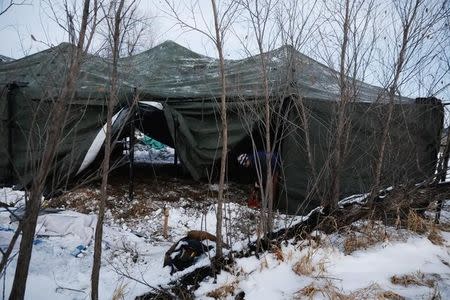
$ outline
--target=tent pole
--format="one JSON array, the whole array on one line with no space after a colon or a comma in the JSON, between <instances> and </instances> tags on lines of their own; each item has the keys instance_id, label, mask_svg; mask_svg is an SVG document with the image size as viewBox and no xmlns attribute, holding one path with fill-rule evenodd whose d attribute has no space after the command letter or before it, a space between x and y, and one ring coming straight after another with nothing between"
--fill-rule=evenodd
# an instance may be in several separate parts
<instances>
[{"instance_id":1,"label":"tent pole","mask_svg":"<svg viewBox=\"0 0 450 300\"><path fill-rule=\"evenodd\" d=\"M177 164L178 166L178 161L177 144L177 133L179 125L178 118L175 118L175 124L174 141L174 164L176 172L176 177L179 177L178 169Z\"/></svg>"},{"instance_id":2,"label":"tent pole","mask_svg":"<svg viewBox=\"0 0 450 300\"><path fill-rule=\"evenodd\" d=\"M12 93L14 86L13 84L8 84L7 97L7 103L8 107L7 109L8 117L7 115L8 125L8 146L7 144L8 150L7 149L8 155L8 177L7 182L8 184L12 184L13 180L13 157L12 144L13 135L12 137L13 122L12 118L13 113L12 100Z\"/></svg>"},{"instance_id":3,"label":"tent pole","mask_svg":"<svg viewBox=\"0 0 450 300\"><path fill-rule=\"evenodd\" d=\"M131 102L129 106L130 114L130 124L129 151L129 202L133 201L134 197L134 154L135 132L135 113L134 104L135 103ZM135 87L133 90L133 97L132 101L134 101L135 100L137 96L137 91Z\"/></svg>"}]
</instances>

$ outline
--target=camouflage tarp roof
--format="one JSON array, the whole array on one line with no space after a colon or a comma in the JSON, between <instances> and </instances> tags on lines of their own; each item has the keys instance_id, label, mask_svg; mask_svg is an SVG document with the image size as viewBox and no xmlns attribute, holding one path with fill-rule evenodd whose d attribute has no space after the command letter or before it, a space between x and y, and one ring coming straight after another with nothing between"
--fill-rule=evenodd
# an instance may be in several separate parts
<instances>
[{"instance_id":1,"label":"camouflage tarp roof","mask_svg":"<svg viewBox=\"0 0 450 300\"><path fill-rule=\"evenodd\" d=\"M129 93L134 86L147 98L160 99L204 99L220 97L220 85L217 59L204 56L196 53L171 41L167 41L151 49L136 55L120 59L121 87ZM328 100L339 100L338 73L324 65L300 53L291 47L285 46L265 54L268 62L267 69L271 95L297 94L305 98ZM47 94L61 83L73 46L64 42L58 46L12 62L1 64L0 69L0 84L15 81L22 81L41 90L45 90ZM256 98L263 96L263 78L261 69L260 56L256 55L245 59L226 61L227 96L231 98L249 97ZM111 65L109 60L93 55L87 55L82 67L81 79L78 85L78 96L83 97L100 97L107 89ZM360 102L374 102L382 94L383 89L357 81ZM403 98L402 102L414 100Z\"/></svg>"}]
</instances>

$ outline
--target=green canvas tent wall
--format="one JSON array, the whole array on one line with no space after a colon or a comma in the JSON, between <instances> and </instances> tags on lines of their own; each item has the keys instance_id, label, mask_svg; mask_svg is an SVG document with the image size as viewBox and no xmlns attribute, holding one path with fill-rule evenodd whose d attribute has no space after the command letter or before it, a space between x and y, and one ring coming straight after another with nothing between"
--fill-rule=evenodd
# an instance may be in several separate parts
<instances>
[{"instance_id":1,"label":"green canvas tent wall","mask_svg":"<svg viewBox=\"0 0 450 300\"><path fill-rule=\"evenodd\" d=\"M120 102L116 109L115 126L117 130L127 122L128 104L137 95L139 99L138 114L144 118L153 118L159 121L143 120L143 132L175 146L181 161L195 179L206 177L212 164L220 159L220 116L218 101L221 91L217 60L193 52L173 42L168 41L137 55L121 59L119 64L120 84ZM284 133L279 144L279 151L282 157L284 174L284 186L279 206L291 213L301 213L318 204L318 197L312 195L312 169L325 169L332 150L332 130L339 93L336 72L289 47L285 46L265 54L268 61L269 92L274 111L274 122L280 122ZM0 100L0 143L5 146L1 149L0 182L12 178L24 180L32 176L32 170L42 144L48 111L61 86L73 47L67 43L15 61L0 64L0 87L2 92ZM102 130L105 120L105 103L109 83L110 61L96 56L86 54L74 98L67 106L67 121L64 127L64 135L54 167L54 176L61 185L87 167L99 151L102 143ZM406 180L418 181L433 175L443 118L443 108L439 101L410 99L397 97L395 101L395 119L390 129L390 139L387 158L383 170L383 184L392 184ZM379 141L386 107L383 103L384 89L353 80L358 92L356 101L347 107L351 122L351 138L343 172L342 196L367 190L371 183L373 162L377 155L375 146ZM227 103L229 114L229 148L236 152L248 138L249 133L259 128L264 96L259 55L244 59L226 61ZM313 166L307 162L306 138L313 152ZM307 133L303 122L299 109L303 109L308 115ZM325 173L321 189L326 189Z\"/></svg>"}]
</instances>

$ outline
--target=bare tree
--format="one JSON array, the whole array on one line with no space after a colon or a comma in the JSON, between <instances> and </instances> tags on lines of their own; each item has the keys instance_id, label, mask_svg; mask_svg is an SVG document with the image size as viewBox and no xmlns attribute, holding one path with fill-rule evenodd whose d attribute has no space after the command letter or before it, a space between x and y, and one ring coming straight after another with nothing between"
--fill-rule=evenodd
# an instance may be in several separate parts
<instances>
[{"instance_id":1,"label":"bare tree","mask_svg":"<svg viewBox=\"0 0 450 300\"><path fill-rule=\"evenodd\" d=\"M271 123L274 107L272 98L270 94L270 89L268 63L271 58L266 54L275 44L277 40L276 35L270 36L275 23L271 19L272 13L275 9L279 1L266 0L262 1L244 0L239 3L248 16L248 22L253 32L254 39L257 45L260 71L262 82L262 96L264 100L264 109L262 122L263 126L262 134L264 137L264 151L266 152L265 159L266 170L265 174L261 174L261 166L256 166L258 175L260 184L260 192L262 196L261 215L261 232L266 233L272 231L273 215L273 202L274 198L273 183L273 172L272 159L274 147L271 135ZM255 164L259 164L259 160L255 158ZM261 180L263 175L266 180ZM263 186L262 182L265 182L265 186Z\"/></svg>"},{"instance_id":2,"label":"bare tree","mask_svg":"<svg viewBox=\"0 0 450 300\"><path fill-rule=\"evenodd\" d=\"M385 45L384 55L389 57L391 61L384 65L385 80L384 85L387 91L387 95L388 107L378 151L378 156L375 162L374 171L374 181L372 189L372 198L377 194L380 188L383 165L385 160L389 135L393 117L395 104L400 102L399 98L402 87L427 64L436 65L435 59L442 46L448 44L448 21L450 9L449 2L445 0L430 7L426 1L420 0L412 1L392 1L389 7L394 11L394 19L392 23L393 28L387 28L386 31L390 33L395 41L389 40L397 46L395 48L388 44Z\"/></svg>"},{"instance_id":3,"label":"bare tree","mask_svg":"<svg viewBox=\"0 0 450 300\"><path fill-rule=\"evenodd\" d=\"M123 0L111 1L108 6L102 6L106 28L100 31L104 39L105 51L107 57L111 58L111 67L109 96L107 100L107 109L106 126L104 148L104 153L101 170L102 181L98 216L95 234L94 255L94 259L91 277L91 299L99 299L98 291L101 260L101 247L103 235L103 225L106 202L108 197L107 184L108 186L109 172L115 167L111 163L110 159L111 153L122 131L123 127L117 129L116 139L113 140L113 135L112 120L114 111L119 101L120 80L125 76L127 65L123 63L119 74L119 59L122 54L132 56L143 41L139 40L145 36L149 37L150 28L146 18L140 14L138 7L140 1L136 0L127 1ZM127 114L125 118L132 122L134 117L134 108L137 104L139 99L139 94L134 88L132 99L128 103L129 105ZM132 137L130 137L130 148L133 147L132 142ZM130 132L131 136L135 132Z\"/></svg>"},{"instance_id":4,"label":"bare tree","mask_svg":"<svg viewBox=\"0 0 450 300\"><path fill-rule=\"evenodd\" d=\"M10 0L4 4L2 0L2 2L0 6L0 16L7 12L10 9L14 6L30 5L30 3L28 1L24 0L20 1Z\"/></svg>"},{"instance_id":5,"label":"bare tree","mask_svg":"<svg viewBox=\"0 0 450 300\"><path fill-rule=\"evenodd\" d=\"M223 239L222 235L223 213L223 207L224 203L223 198L226 166L227 162L228 132L227 114L226 99L226 89L225 66L223 51L223 30L220 26L216 3L215 0L211 0L212 10L213 10L215 34L215 45L219 55L221 90L221 99L220 103L221 109L221 119L222 127L221 129L222 143L221 164L220 169L218 201L217 219L216 228L217 246L216 255L217 259L222 257L222 245Z\"/></svg>"},{"instance_id":6,"label":"bare tree","mask_svg":"<svg viewBox=\"0 0 450 300\"><path fill-rule=\"evenodd\" d=\"M215 1L211 0L214 25L211 29L206 22L203 15L201 16L205 23L203 28L199 27L194 17L193 24L186 22L173 2L164 0L169 9L168 14L172 16L178 23L184 29L197 32L203 35L213 42L219 57L219 72L221 89L220 102L221 128L221 144L222 148L221 155L221 162L219 176L218 206L216 216L217 220L216 225L216 258L221 258L223 255L223 236L222 232L224 199L224 189L226 170L228 151L228 136L226 94L226 78L225 61L223 52L225 35L233 20L237 11L235 1L223 5L224 10L221 12L217 6ZM191 6L189 11L193 15L197 12L202 12L197 1L193 6Z\"/></svg>"},{"instance_id":7,"label":"bare tree","mask_svg":"<svg viewBox=\"0 0 450 300\"><path fill-rule=\"evenodd\" d=\"M107 104L106 133L104 148L104 154L102 166L102 172L101 193L98 216L95 233L95 238L93 264L91 276L91 299L97 300L99 297L98 289L99 285L99 279L101 262L103 230L103 224L106 202L108 196L107 191L108 177L110 169L110 160L112 133L112 118L115 106L118 101L118 63L121 43L120 45L122 30L122 23L124 15L123 11L124 9L125 0L120 0L111 2L108 8L108 12L105 12L108 28L111 35L111 45L112 63L111 80L108 100Z\"/></svg>"},{"instance_id":8,"label":"bare tree","mask_svg":"<svg viewBox=\"0 0 450 300\"><path fill-rule=\"evenodd\" d=\"M357 79L364 79L366 69L371 58L371 50L376 39L376 32L368 30L373 24L375 9L375 4L373 0L358 1L347 0L342 3L338 2L324 2L325 18L324 26L327 30L319 31L320 41L323 51L323 60L329 64L332 69L337 64L335 79L339 92L339 98L335 105L334 119L329 129L330 133L330 141L328 162L324 167L328 168L327 172L328 176L328 193L321 201L328 214L336 209L341 193L341 179L345 162L350 149L352 137L350 131L353 122L348 114L351 106L359 97L359 84Z\"/></svg>"},{"instance_id":9,"label":"bare tree","mask_svg":"<svg viewBox=\"0 0 450 300\"><path fill-rule=\"evenodd\" d=\"M14 280L10 296L10 299L23 299L25 294L26 285L37 219L41 203L42 194L57 150L61 135L65 114L65 106L68 100L73 98L76 84L85 48L85 41L90 10L90 0L85 0L83 6L83 11L82 20L75 52L71 59L63 87L51 110L50 118L51 124L45 142L45 144L36 174L32 181L30 191L30 196L26 206L26 211L22 224L22 236Z\"/></svg>"}]
</instances>

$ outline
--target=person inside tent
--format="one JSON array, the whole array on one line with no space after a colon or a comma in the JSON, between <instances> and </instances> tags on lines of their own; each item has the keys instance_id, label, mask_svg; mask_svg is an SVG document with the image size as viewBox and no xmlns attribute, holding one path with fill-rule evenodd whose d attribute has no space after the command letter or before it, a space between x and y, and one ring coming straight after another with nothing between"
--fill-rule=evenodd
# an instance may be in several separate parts
<instances>
[{"instance_id":1,"label":"person inside tent","mask_svg":"<svg viewBox=\"0 0 450 300\"><path fill-rule=\"evenodd\" d=\"M261 205L262 198L261 195L261 186L266 189L267 176L267 172L268 168L267 163L268 156L270 155L271 166L272 180L272 189L273 201L275 202L278 189L279 174L280 164L280 158L278 153L274 152L270 153L263 151L258 151L254 154L240 154L237 159L240 166L244 168L252 169L254 185L250 193L248 201L248 207L259 208Z\"/></svg>"}]
</instances>

